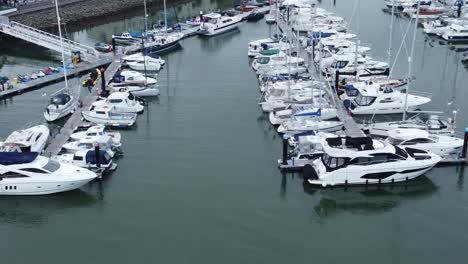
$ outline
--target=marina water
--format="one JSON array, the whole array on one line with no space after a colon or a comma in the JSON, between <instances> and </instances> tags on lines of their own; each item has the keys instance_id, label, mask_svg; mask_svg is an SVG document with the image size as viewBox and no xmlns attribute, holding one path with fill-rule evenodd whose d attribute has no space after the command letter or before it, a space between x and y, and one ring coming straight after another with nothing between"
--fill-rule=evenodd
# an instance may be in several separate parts
<instances>
[{"instance_id":1,"label":"marina water","mask_svg":"<svg viewBox=\"0 0 468 264\"><path fill-rule=\"evenodd\" d=\"M449 259L453 262L466 262L468 211L467 173L460 167L437 167L416 181L404 185L391 187L316 189L304 186L300 174L280 174L275 162L281 156L281 139L258 106L259 96L256 77L247 58L247 43L276 31L262 20L256 23L243 23L239 30L211 38L192 37L181 41L181 49L162 57L168 62L158 76L161 93L160 97L151 101L134 129L122 131L125 155L117 161L119 169L109 177L89 184L80 191L40 197L0 197L0 246L4 263L156 263L308 263L316 261L323 263L440 263ZM450 111L458 109L457 125L460 132L468 122L466 98L468 76L459 54L418 32L414 60L415 90L433 93L432 101L425 109ZM49 93L59 88L58 84L0 102L1 138L31 122L41 121L44 100L43 93ZM359 9L359 35L362 43L371 43L374 58L386 58L390 16L382 11L384 1L362 0ZM33 71L58 63L55 57L42 49L20 41L7 44L1 42L0 56L7 56L0 74L9 76ZM112 32L117 33L131 26L142 25L142 17L132 17L69 33L73 38L86 43L109 40ZM194 15L200 10L214 10L232 5L232 1L202 1L178 6L179 17ZM354 1L337 1L337 7L324 0L322 6L346 18L356 31L356 16L351 20ZM398 18L395 25L394 54L401 43L401 28L406 29L408 20ZM394 72L397 77L406 77L407 67L406 55L401 55Z\"/></svg>"}]
</instances>

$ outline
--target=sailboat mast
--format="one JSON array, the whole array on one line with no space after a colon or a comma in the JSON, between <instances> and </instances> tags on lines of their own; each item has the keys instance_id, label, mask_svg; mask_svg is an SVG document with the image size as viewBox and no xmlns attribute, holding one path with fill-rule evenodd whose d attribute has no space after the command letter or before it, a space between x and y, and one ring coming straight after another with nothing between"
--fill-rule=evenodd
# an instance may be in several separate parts
<instances>
[{"instance_id":1,"label":"sailboat mast","mask_svg":"<svg viewBox=\"0 0 468 264\"><path fill-rule=\"evenodd\" d=\"M355 79L356 83L359 79L358 70L358 47L360 44L359 38L356 43L355 52L355 57L354 66L356 77L355 75ZM358 13L356 17L357 30L357 34L356 34L358 37L359 33L360 24L359 17L359 13ZM359 12L360 5L360 0L357 0L357 12Z\"/></svg>"},{"instance_id":2,"label":"sailboat mast","mask_svg":"<svg viewBox=\"0 0 468 264\"><path fill-rule=\"evenodd\" d=\"M144 36L142 37L146 37L148 30L148 21L147 6L146 0L144 0L144 17L145 29Z\"/></svg>"},{"instance_id":3,"label":"sailboat mast","mask_svg":"<svg viewBox=\"0 0 468 264\"><path fill-rule=\"evenodd\" d=\"M412 43L410 52L410 56L408 58L408 83L405 95L403 118L402 120L404 121L406 120L406 116L408 96L409 90L410 90L411 82L410 80L412 72L412 60L414 52L416 36L417 28L419 20L420 10L420 1L418 1L417 4L417 10L414 28L413 35Z\"/></svg>"},{"instance_id":4,"label":"sailboat mast","mask_svg":"<svg viewBox=\"0 0 468 264\"><path fill-rule=\"evenodd\" d=\"M62 62L64 74L65 87L68 94L68 85L67 72L65 59L64 48L63 39L61 29L61 21L59 13L58 2L58 0L55 0L56 13L57 17L58 28L60 41L61 49Z\"/></svg>"},{"instance_id":5,"label":"sailboat mast","mask_svg":"<svg viewBox=\"0 0 468 264\"><path fill-rule=\"evenodd\" d=\"M395 9L395 0L392 0L392 4L391 19L390 25L389 40L389 47L387 53L388 57L387 61L389 66L391 63L392 50L393 34L394 15ZM388 77L390 80L391 76L391 73L392 69L390 69L390 72Z\"/></svg>"},{"instance_id":6,"label":"sailboat mast","mask_svg":"<svg viewBox=\"0 0 468 264\"><path fill-rule=\"evenodd\" d=\"M164 9L164 30L166 34L167 32L167 19L166 4L166 0L163 1Z\"/></svg>"}]
</instances>

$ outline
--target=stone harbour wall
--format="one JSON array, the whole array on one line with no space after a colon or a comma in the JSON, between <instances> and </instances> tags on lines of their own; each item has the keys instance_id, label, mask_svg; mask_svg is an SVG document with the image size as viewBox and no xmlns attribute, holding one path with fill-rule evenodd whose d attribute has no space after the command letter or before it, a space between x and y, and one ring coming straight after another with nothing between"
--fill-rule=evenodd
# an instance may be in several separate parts
<instances>
[{"instance_id":1,"label":"stone harbour wall","mask_svg":"<svg viewBox=\"0 0 468 264\"><path fill-rule=\"evenodd\" d=\"M77 26L76 24L81 24L81 26L86 27L86 22L98 19L118 19L118 15L136 14L143 14L143 0L75 0L67 3L67 0L62 0L63 3L60 7L60 13L62 22L66 24L67 28ZM52 1L49 7L43 7L39 10L30 10L24 9L23 12L19 12L10 16L10 20L14 21L37 28L49 28L56 27L57 22L56 17L55 8ZM163 6L162 5L162 0L147 0L148 10ZM167 4L174 4L178 2L190 2L186 0L167 0Z\"/></svg>"}]
</instances>

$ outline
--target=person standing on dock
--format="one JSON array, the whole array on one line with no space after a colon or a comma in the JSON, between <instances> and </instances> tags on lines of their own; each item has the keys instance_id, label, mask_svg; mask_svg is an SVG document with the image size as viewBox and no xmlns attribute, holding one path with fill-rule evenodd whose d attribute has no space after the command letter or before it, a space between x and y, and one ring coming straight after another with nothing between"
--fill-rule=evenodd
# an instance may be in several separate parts
<instances>
[{"instance_id":1,"label":"person standing on dock","mask_svg":"<svg viewBox=\"0 0 468 264\"><path fill-rule=\"evenodd\" d=\"M105 97L109 96L108 95L106 88L105 71L104 67L101 67L100 71L101 73L101 96Z\"/></svg>"}]
</instances>

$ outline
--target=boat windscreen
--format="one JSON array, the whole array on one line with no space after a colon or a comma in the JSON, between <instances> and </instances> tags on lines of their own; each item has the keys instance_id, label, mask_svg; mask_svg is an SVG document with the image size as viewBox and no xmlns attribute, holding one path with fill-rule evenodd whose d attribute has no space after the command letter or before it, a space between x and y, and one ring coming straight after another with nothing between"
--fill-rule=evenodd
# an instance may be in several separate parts
<instances>
[{"instance_id":1,"label":"boat windscreen","mask_svg":"<svg viewBox=\"0 0 468 264\"><path fill-rule=\"evenodd\" d=\"M50 159L49 159L46 165L43 166L43 170L44 169L48 171L53 172L57 171L60 167L60 163L57 162Z\"/></svg>"}]
</instances>

